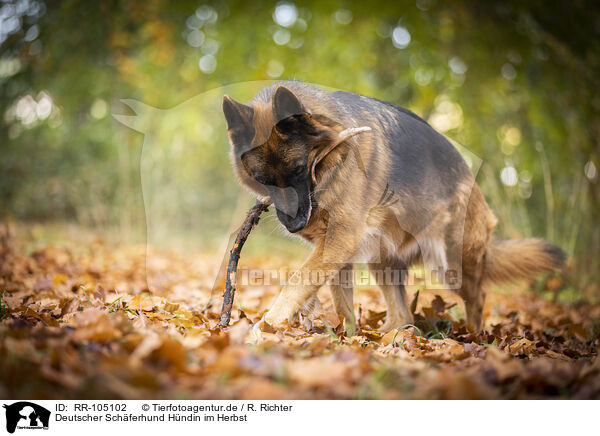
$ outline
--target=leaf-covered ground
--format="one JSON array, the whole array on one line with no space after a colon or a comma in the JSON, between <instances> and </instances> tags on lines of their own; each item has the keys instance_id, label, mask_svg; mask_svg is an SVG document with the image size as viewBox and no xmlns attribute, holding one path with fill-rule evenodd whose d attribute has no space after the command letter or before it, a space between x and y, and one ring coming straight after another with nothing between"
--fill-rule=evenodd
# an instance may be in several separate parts
<instances>
[{"instance_id":1,"label":"leaf-covered ground","mask_svg":"<svg viewBox=\"0 0 600 436\"><path fill-rule=\"evenodd\" d=\"M416 325L381 336L376 330L385 314L379 292L371 288L357 290L355 304L361 327L351 336L345 335L338 319L333 314L326 291L320 294L324 314L284 332L262 331L259 344L247 345L252 327L270 305L278 289L274 286L247 286L239 288L230 328L217 328L220 295L211 295L212 279L222 260L218 255L186 258L173 253L157 253L140 246L113 248L98 242L84 246L62 247L47 246L26 255L19 243L5 234L0 237L0 291L2 295L0 314L0 398L50 398L303 399L393 399L600 398L600 360L598 356L600 307L589 304L559 304L528 290L491 293L486 308L486 331L475 337L463 325L460 302L450 294L439 295L423 291L415 300ZM281 258L242 258L242 263L249 267L285 265ZM147 274L153 278L152 292L148 291Z\"/></svg>"}]
</instances>

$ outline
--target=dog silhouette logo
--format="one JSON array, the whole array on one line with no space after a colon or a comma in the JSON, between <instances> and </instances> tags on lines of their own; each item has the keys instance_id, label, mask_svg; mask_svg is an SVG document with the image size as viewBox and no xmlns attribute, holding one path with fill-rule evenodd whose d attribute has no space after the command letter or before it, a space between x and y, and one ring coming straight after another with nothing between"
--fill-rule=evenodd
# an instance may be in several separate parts
<instances>
[{"instance_id":1,"label":"dog silhouette logo","mask_svg":"<svg viewBox=\"0 0 600 436\"><path fill-rule=\"evenodd\" d=\"M48 429L50 416L51 412L45 408L34 403L25 401L21 401L8 405L4 405L6 416L6 428L9 433L14 433L16 429Z\"/></svg>"}]
</instances>

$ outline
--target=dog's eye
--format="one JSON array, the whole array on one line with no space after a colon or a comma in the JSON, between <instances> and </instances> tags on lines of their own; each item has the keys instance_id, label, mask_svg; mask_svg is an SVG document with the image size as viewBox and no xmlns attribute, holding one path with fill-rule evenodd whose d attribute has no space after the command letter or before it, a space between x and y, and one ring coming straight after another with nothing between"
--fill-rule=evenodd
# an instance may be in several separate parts
<instances>
[{"instance_id":1,"label":"dog's eye","mask_svg":"<svg viewBox=\"0 0 600 436\"><path fill-rule=\"evenodd\" d=\"M305 171L305 167L303 166L297 166L292 170L292 174L298 176L303 175Z\"/></svg>"},{"instance_id":2,"label":"dog's eye","mask_svg":"<svg viewBox=\"0 0 600 436\"><path fill-rule=\"evenodd\" d=\"M300 128L300 124L296 116L292 116L278 122L275 127L280 132L284 134L290 134L297 131Z\"/></svg>"},{"instance_id":3,"label":"dog's eye","mask_svg":"<svg viewBox=\"0 0 600 436\"><path fill-rule=\"evenodd\" d=\"M269 185L271 184L265 174L260 173L258 174L254 174L253 176L254 180L260 184L265 185Z\"/></svg>"}]
</instances>

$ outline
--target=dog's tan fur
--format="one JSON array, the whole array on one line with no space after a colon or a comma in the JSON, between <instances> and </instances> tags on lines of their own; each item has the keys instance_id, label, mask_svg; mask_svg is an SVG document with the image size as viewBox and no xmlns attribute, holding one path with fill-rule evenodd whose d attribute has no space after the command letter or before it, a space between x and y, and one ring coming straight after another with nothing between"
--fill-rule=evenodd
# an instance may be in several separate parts
<instances>
[{"instance_id":1,"label":"dog's tan fur","mask_svg":"<svg viewBox=\"0 0 600 436\"><path fill-rule=\"evenodd\" d=\"M284 288L264 319L275 327L293 318L315 296L320 284L310 282L311 273L322 271L329 274L335 310L349 323L354 323L352 287L330 275L350 271L360 255L366 258L372 271L404 270L418 263L442 265L445 271L455 271L463 280L457 292L465 302L467 322L477 330L481 329L485 282L527 278L562 265L563 255L561 250L539 239L497 241L490 238L497 221L487 204L466 164L444 145L442 149L451 156L451 165L442 169L425 162L422 173L416 175L422 179L423 190L403 184L404 176L397 169L399 159L412 159L409 154L399 156L392 145L394 140L387 130L410 137L412 125L417 129L430 128L413 114L370 99L365 107L378 110L361 110L365 97L353 96L359 107L350 110L344 103L346 96L339 97L297 82L288 82L282 85L265 89L247 106L224 96L224 107L232 146L231 156L235 172L241 184L263 198L269 197L264 185L252 177L257 172L268 173L270 183L282 189L281 202L288 202L289 186L285 180L291 168L301 162L308 168L319 153L346 128L367 126L371 129L348 139L328 153L316 167L316 186L310 185L309 221L297 233L313 245L315 249L297 273L299 279ZM387 331L413 322L403 285L379 283L387 305L387 317L381 329ZM295 116L298 123L315 134L305 137L286 133L285 129L276 127L288 116ZM450 189L444 180L452 180Z\"/></svg>"}]
</instances>

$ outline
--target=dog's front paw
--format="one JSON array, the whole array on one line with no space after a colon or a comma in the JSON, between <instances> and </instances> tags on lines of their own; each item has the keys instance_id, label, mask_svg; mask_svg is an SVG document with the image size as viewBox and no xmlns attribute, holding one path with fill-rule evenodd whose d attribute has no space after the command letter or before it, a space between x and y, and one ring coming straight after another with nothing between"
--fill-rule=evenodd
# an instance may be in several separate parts
<instances>
[{"instance_id":1,"label":"dog's front paw","mask_svg":"<svg viewBox=\"0 0 600 436\"><path fill-rule=\"evenodd\" d=\"M264 321L272 327L276 329L282 330L290 326L294 321L298 313L302 308L304 303L306 303L306 299L298 296L298 289L285 287L277 298L269 311L265 313L263 317Z\"/></svg>"},{"instance_id":2,"label":"dog's front paw","mask_svg":"<svg viewBox=\"0 0 600 436\"><path fill-rule=\"evenodd\" d=\"M263 315L263 316L250 330L245 339L246 343L255 345L261 343L265 340L265 334L272 339L274 333L280 338L290 326L289 320L286 316L279 314L271 309Z\"/></svg>"},{"instance_id":3,"label":"dog's front paw","mask_svg":"<svg viewBox=\"0 0 600 436\"><path fill-rule=\"evenodd\" d=\"M263 320L272 327L276 329L280 329L282 330L288 327L290 323L290 320L293 314L288 314L279 310L275 310L275 308L273 308L264 314Z\"/></svg>"}]
</instances>

